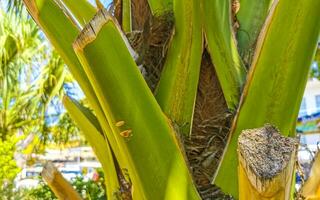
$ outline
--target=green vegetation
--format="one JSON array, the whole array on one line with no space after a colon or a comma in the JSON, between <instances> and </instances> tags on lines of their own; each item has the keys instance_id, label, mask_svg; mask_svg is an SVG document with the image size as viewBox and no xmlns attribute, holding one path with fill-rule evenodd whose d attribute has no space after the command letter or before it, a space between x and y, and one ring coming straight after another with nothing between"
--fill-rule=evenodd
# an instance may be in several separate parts
<instances>
[{"instance_id":1,"label":"green vegetation","mask_svg":"<svg viewBox=\"0 0 320 200\"><path fill-rule=\"evenodd\" d=\"M13 180L19 172L20 170L16 164L14 160L15 144L16 146L17 140L18 139L13 137L8 140L4 141L0 141L0 191L0 195L5 190L8 185L12 184Z\"/></svg>"},{"instance_id":2,"label":"green vegetation","mask_svg":"<svg viewBox=\"0 0 320 200\"><path fill-rule=\"evenodd\" d=\"M0 190L1 199L6 200L18 200L16 199L23 200L57 200L54 194L47 184L42 181L40 176L39 178L40 182L36 188L30 189L16 189L12 183L6 184L6 187ZM72 185L81 196L85 200L105 200L106 196L103 173L99 170L99 176L97 180L85 180L81 177L76 177L71 183Z\"/></svg>"},{"instance_id":3,"label":"green vegetation","mask_svg":"<svg viewBox=\"0 0 320 200\"><path fill-rule=\"evenodd\" d=\"M91 180L85 180L81 177L78 177L73 180L71 184L81 196L84 200L105 200L106 198L104 180L103 175L100 171L99 175L99 179L95 181ZM30 190L21 191L27 196L26 200L55 200L57 199L54 194L48 186L42 181L41 181L38 187Z\"/></svg>"},{"instance_id":4,"label":"green vegetation","mask_svg":"<svg viewBox=\"0 0 320 200\"><path fill-rule=\"evenodd\" d=\"M22 155L28 155L34 152L38 152L43 150L44 144L50 140L57 142L67 142L68 138L79 133L68 115L55 116L54 111L48 112L49 107L53 108L59 98L61 99L64 92L64 84L74 81L66 69L61 58L51 49L49 44L44 39L35 23L28 15L26 11L22 10L17 13L12 9L5 11L0 8L0 153L0 182L1 190L7 190L15 177L20 170L17 165L14 155L19 155L19 164L22 165L30 160L21 160ZM55 120L56 124L52 123L51 120Z\"/></svg>"},{"instance_id":5,"label":"green vegetation","mask_svg":"<svg viewBox=\"0 0 320 200\"><path fill-rule=\"evenodd\" d=\"M3 141L17 134L26 136L40 132L45 136L49 123L47 122L53 114L46 111L50 104L54 102L57 98L61 98L64 93L63 87L64 83L72 81L71 77L64 68L64 64L59 56L50 49L49 45L44 40L34 22L28 17L26 12L22 12L19 16L12 11L5 12L0 10L0 67L0 114L0 136Z\"/></svg>"}]
</instances>

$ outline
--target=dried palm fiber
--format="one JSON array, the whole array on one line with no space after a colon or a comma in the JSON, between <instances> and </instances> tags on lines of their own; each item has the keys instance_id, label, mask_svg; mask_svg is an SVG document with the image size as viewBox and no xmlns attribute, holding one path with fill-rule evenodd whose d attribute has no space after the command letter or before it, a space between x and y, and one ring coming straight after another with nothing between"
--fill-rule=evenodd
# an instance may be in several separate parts
<instances>
[{"instance_id":1,"label":"dried palm fiber","mask_svg":"<svg viewBox=\"0 0 320 200\"><path fill-rule=\"evenodd\" d=\"M109 7L109 10L117 20L120 25L122 24L122 0L113 0L108 7Z\"/></svg>"},{"instance_id":2,"label":"dried palm fiber","mask_svg":"<svg viewBox=\"0 0 320 200\"><path fill-rule=\"evenodd\" d=\"M132 26L133 30L142 31L147 20L149 20L151 16L151 13L148 2L147 0L131 0L132 18Z\"/></svg>"},{"instance_id":3,"label":"dried palm fiber","mask_svg":"<svg viewBox=\"0 0 320 200\"><path fill-rule=\"evenodd\" d=\"M193 176L199 192L203 199L207 200L214 199L231 199L231 197L225 195L215 186L211 184L213 176L216 170L226 144L233 114L229 112L219 83L212 63L209 54L205 51L202 59L200 75L193 122L192 132L189 138L183 138L187 156Z\"/></svg>"},{"instance_id":4,"label":"dried palm fiber","mask_svg":"<svg viewBox=\"0 0 320 200\"><path fill-rule=\"evenodd\" d=\"M142 30L136 30L132 32L127 34L128 39L130 43L134 50L138 53L139 57L136 61L137 65L142 66L145 71L143 74L151 90L154 91L157 84L159 82L160 76L165 60L169 42L171 38L173 31L173 16L172 12L168 12L160 16L150 16L145 22Z\"/></svg>"},{"instance_id":5,"label":"dried palm fiber","mask_svg":"<svg viewBox=\"0 0 320 200\"><path fill-rule=\"evenodd\" d=\"M117 173L118 178L120 185L119 191L118 191L115 193L114 194L115 199L130 200L132 200L132 184L128 173L126 169L121 169L117 160L115 156L113 150L112 153L113 159L115 162L115 166Z\"/></svg>"}]
</instances>

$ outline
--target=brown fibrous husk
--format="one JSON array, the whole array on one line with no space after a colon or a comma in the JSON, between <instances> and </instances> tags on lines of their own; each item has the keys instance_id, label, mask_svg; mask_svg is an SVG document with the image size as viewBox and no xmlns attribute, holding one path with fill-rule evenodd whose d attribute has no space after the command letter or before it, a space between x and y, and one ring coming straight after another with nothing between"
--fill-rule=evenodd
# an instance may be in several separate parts
<instances>
[{"instance_id":1,"label":"brown fibrous husk","mask_svg":"<svg viewBox=\"0 0 320 200\"><path fill-rule=\"evenodd\" d=\"M136 62L138 66L142 67L145 71L143 74L151 90L154 91L156 86L159 81L161 72L164 65L165 60L168 48L168 45L172 35L173 31L173 16L172 12L168 12L163 15L159 16L152 16L147 20L146 20L142 30L135 30L132 32L127 34L128 39L133 49L137 52L139 56Z\"/></svg>"},{"instance_id":2,"label":"brown fibrous husk","mask_svg":"<svg viewBox=\"0 0 320 200\"><path fill-rule=\"evenodd\" d=\"M108 10L117 20L119 24L122 24L122 1L120 0L113 0L108 6Z\"/></svg>"},{"instance_id":3,"label":"brown fibrous husk","mask_svg":"<svg viewBox=\"0 0 320 200\"><path fill-rule=\"evenodd\" d=\"M231 197L223 194L220 189L212 184L212 180L221 158L226 144L233 114L228 109L217 77L212 63L209 54L205 51L202 59L200 75L193 122L192 132L190 137L184 138L185 149L194 180L197 186L199 192L202 198L207 200L214 199L232 199Z\"/></svg>"},{"instance_id":4,"label":"brown fibrous husk","mask_svg":"<svg viewBox=\"0 0 320 200\"><path fill-rule=\"evenodd\" d=\"M143 30L145 24L147 20L149 20L152 14L147 0L131 0L132 17L133 16L134 16L132 19L132 29L135 30Z\"/></svg>"}]
</instances>

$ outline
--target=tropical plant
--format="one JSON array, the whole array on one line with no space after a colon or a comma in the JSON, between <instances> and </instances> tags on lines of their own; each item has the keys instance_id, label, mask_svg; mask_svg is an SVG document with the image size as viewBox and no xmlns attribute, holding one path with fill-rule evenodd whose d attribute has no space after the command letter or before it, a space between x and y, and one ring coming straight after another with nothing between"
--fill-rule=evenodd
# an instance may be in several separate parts
<instances>
[{"instance_id":1,"label":"tropical plant","mask_svg":"<svg viewBox=\"0 0 320 200\"><path fill-rule=\"evenodd\" d=\"M0 133L2 140L16 134L25 135L42 132L42 138L46 139L48 136L47 132L51 131L52 121L59 123L62 126L67 124L68 117L67 116L59 120L59 116L55 117L52 110L63 110L60 108L56 109L54 104L65 94L64 87L65 83L72 83L73 80L69 73L65 70L65 66L60 57L51 49L49 44L45 41L38 28L31 18L27 16L27 11L20 10L19 15L10 9L7 12L1 9L0 12L0 62L0 103ZM50 106L51 112L47 111ZM59 105L61 106L61 100Z\"/></svg>"},{"instance_id":2,"label":"tropical plant","mask_svg":"<svg viewBox=\"0 0 320 200\"><path fill-rule=\"evenodd\" d=\"M7 187L13 180L19 172L20 170L17 165L14 159L15 146L18 140L18 139L13 137L9 139L11 140L3 141L0 140L0 190L0 194Z\"/></svg>"},{"instance_id":3,"label":"tropical plant","mask_svg":"<svg viewBox=\"0 0 320 200\"><path fill-rule=\"evenodd\" d=\"M101 173L99 174L101 175L98 180L94 181L95 180L86 180L85 181L83 177L77 177L71 182L72 186L76 189L79 194L81 194L81 197L86 200L102 200L106 199L103 174ZM25 196L26 194L28 200L49 200L47 199L53 200L57 199L51 189L41 180L39 186L35 188L28 191L25 191Z\"/></svg>"},{"instance_id":4,"label":"tropical plant","mask_svg":"<svg viewBox=\"0 0 320 200\"><path fill-rule=\"evenodd\" d=\"M312 59L315 51L320 29L320 1L306 0L302 1L280 0L259 1L255 0L226 1L218 0L161 0L114 0L108 11L96 0L98 10L85 0L70 1L64 0L23 0L30 14L62 57L87 97L93 112L69 97L65 97L65 106L93 147L105 171L108 199L214 199L222 196L213 184L217 185L226 193L238 199L237 152L237 139L242 130L259 127L269 123L277 127L284 136L295 136L295 123Z\"/></svg>"},{"instance_id":5,"label":"tropical plant","mask_svg":"<svg viewBox=\"0 0 320 200\"><path fill-rule=\"evenodd\" d=\"M37 61L40 54L36 53L44 47L41 45L39 35L37 35L37 28L33 22L24 14L24 20L20 21L19 17L12 13L13 12L7 13L1 10L0 16L1 20L0 34L1 40L0 44L1 48L0 55L1 65L0 86L1 84L0 92L1 92L0 96L1 102L0 106L1 114L1 120L0 131L2 140L5 140L7 136L12 136L16 131L22 127L27 128L31 127L27 125L34 123L34 115L32 115L36 106L38 106L38 101L30 101L31 98L37 99L37 93L34 89L32 92L32 84L30 87L26 86L26 82L31 82L32 78L29 68L36 67L31 64L32 60Z\"/></svg>"},{"instance_id":6,"label":"tropical plant","mask_svg":"<svg viewBox=\"0 0 320 200\"><path fill-rule=\"evenodd\" d=\"M1 199L4 200L57 200L54 193L47 184L43 181L41 177L39 177L39 183L37 187L29 189L25 188L16 188L13 182L7 182L4 188L3 186L0 190ZM98 179L94 180L86 180L82 177L78 177L74 178L71 182L72 185L75 189L81 196L85 200L106 200L106 195L104 181L103 173L99 170L99 175Z\"/></svg>"},{"instance_id":7,"label":"tropical plant","mask_svg":"<svg viewBox=\"0 0 320 200\"><path fill-rule=\"evenodd\" d=\"M46 111L52 106L52 102L60 96L60 100L64 91L63 87L67 79L70 83L70 76L65 70L65 66L61 59L50 47L41 34L37 26L24 10L17 12L10 9L6 11L0 8L0 144L1 148L0 177L0 190L5 190L9 191L9 187L19 170L18 166L25 164L29 154L39 149L49 136L47 135L53 135L53 127L48 121L52 119L51 112ZM69 125L73 125L69 117L65 117L57 123L61 127L59 133L62 133L64 129L62 125L66 125L65 121L69 120Z\"/></svg>"}]
</instances>

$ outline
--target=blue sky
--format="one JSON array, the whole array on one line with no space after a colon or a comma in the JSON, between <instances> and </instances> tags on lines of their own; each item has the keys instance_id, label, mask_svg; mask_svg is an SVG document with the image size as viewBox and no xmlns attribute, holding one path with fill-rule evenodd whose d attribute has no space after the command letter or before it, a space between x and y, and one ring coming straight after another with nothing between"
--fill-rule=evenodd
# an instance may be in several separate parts
<instances>
[{"instance_id":1,"label":"blue sky","mask_svg":"<svg viewBox=\"0 0 320 200\"><path fill-rule=\"evenodd\" d=\"M100 0L102 4L103 3L106 7L107 6L113 1L111 0ZM90 0L88 1L95 5L95 0Z\"/></svg>"}]
</instances>

